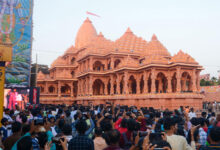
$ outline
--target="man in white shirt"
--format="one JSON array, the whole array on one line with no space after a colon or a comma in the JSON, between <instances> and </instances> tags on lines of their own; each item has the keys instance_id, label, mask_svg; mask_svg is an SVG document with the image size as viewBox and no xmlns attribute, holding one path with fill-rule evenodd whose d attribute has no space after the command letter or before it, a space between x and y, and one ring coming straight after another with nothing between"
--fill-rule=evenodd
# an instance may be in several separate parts
<instances>
[{"instance_id":1,"label":"man in white shirt","mask_svg":"<svg viewBox=\"0 0 220 150\"><path fill-rule=\"evenodd\" d=\"M177 135L175 135L175 133L177 129L177 125L174 120L173 118L166 118L164 121L164 127L166 134L167 141L171 146L173 150L193 150L193 149L187 142L185 137ZM193 134L192 135L192 140L194 143L190 144L194 146L195 144Z\"/></svg>"},{"instance_id":2,"label":"man in white shirt","mask_svg":"<svg viewBox=\"0 0 220 150\"><path fill-rule=\"evenodd\" d=\"M193 108L191 108L189 114L188 115L191 120L192 118L196 117L196 113L195 113Z\"/></svg>"}]
</instances>

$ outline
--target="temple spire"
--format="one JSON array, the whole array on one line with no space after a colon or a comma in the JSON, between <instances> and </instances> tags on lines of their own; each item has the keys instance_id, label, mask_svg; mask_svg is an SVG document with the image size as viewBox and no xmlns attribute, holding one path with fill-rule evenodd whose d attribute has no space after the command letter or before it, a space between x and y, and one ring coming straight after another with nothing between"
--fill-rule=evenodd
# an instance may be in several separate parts
<instances>
[{"instance_id":1,"label":"temple spire","mask_svg":"<svg viewBox=\"0 0 220 150\"><path fill-rule=\"evenodd\" d=\"M153 41L157 41L158 40L156 35L154 33L151 40Z\"/></svg>"},{"instance_id":2,"label":"temple spire","mask_svg":"<svg viewBox=\"0 0 220 150\"><path fill-rule=\"evenodd\" d=\"M129 26L126 31L126 33L133 33L130 28Z\"/></svg>"}]
</instances>

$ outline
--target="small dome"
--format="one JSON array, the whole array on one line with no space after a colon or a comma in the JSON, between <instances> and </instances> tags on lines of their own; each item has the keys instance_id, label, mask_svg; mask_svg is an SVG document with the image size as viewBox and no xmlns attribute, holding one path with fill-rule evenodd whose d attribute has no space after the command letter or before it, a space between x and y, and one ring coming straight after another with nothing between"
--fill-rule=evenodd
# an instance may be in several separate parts
<instances>
[{"instance_id":1,"label":"small dome","mask_svg":"<svg viewBox=\"0 0 220 150\"><path fill-rule=\"evenodd\" d=\"M78 31L75 41L75 47L78 48L82 48L82 47L87 45L93 38L97 36L97 34L96 30L93 25L91 21L90 21L88 17L81 26L79 30Z\"/></svg>"},{"instance_id":2,"label":"small dome","mask_svg":"<svg viewBox=\"0 0 220 150\"><path fill-rule=\"evenodd\" d=\"M155 34L152 36L152 37L151 41L147 44L146 49L147 55L158 55L162 56L169 57L171 56L167 49L165 48L157 38Z\"/></svg>"}]
</instances>

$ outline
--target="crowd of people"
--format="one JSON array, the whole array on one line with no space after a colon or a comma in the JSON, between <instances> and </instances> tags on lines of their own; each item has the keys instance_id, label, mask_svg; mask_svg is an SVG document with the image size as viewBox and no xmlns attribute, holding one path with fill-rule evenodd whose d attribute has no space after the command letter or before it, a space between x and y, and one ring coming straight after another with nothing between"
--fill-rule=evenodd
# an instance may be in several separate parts
<instances>
[{"instance_id":1,"label":"crowd of people","mask_svg":"<svg viewBox=\"0 0 220 150\"><path fill-rule=\"evenodd\" d=\"M4 110L3 118L1 120L2 127L0 129L0 148L6 150L163 150L215 150L220 149L220 114L216 114L210 110L208 112L204 111L199 114L195 113L193 108L185 107L187 108L181 107L176 110L158 110L151 107L138 108L134 106L124 106L116 105L113 103L107 103L94 106L92 104L86 105L73 104L72 106L58 105L42 105L28 106L25 110L21 110L17 106L15 110L5 109Z\"/></svg>"}]
</instances>

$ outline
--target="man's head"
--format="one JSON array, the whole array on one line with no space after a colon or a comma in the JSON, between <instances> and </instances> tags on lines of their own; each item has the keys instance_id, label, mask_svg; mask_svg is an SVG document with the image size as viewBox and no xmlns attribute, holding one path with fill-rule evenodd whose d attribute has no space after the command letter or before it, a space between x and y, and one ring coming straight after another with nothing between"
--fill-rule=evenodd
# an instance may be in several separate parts
<instances>
[{"instance_id":1,"label":"man's head","mask_svg":"<svg viewBox=\"0 0 220 150\"><path fill-rule=\"evenodd\" d=\"M22 127L20 122L14 122L12 125L12 131L13 133L17 133L21 132Z\"/></svg>"},{"instance_id":2,"label":"man's head","mask_svg":"<svg viewBox=\"0 0 220 150\"><path fill-rule=\"evenodd\" d=\"M66 135L72 135L72 129L71 125L67 124L65 124L62 129L63 134Z\"/></svg>"},{"instance_id":3,"label":"man's head","mask_svg":"<svg viewBox=\"0 0 220 150\"><path fill-rule=\"evenodd\" d=\"M203 118L206 118L207 114L206 112L202 112L201 115Z\"/></svg>"},{"instance_id":4,"label":"man's head","mask_svg":"<svg viewBox=\"0 0 220 150\"><path fill-rule=\"evenodd\" d=\"M220 127L215 127L211 129L210 132L209 136L210 138L211 144L220 144Z\"/></svg>"},{"instance_id":5,"label":"man's head","mask_svg":"<svg viewBox=\"0 0 220 150\"><path fill-rule=\"evenodd\" d=\"M2 118L1 123L1 124L5 126L8 125L8 119L6 118Z\"/></svg>"},{"instance_id":6,"label":"man's head","mask_svg":"<svg viewBox=\"0 0 220 150\"><path fill-rule=\"evenodd\" d=\"M174 134L176 132L177 126L175 125L177 125L174 119L172 118L168 118L170 117L164 119L164 129L167 131L172 131Z\"/></svg>"},{"instance_id":7,"label":"man's head","mask_svg":"<svg viewBox=\"0 0 220 150\"><path fill-rule=\"evenodd\" d=\"M88 126L87 125L86 121L82 119L81 119L76 123L76 127L75 125L77 131L78 131L79 134L84 134L87 129Z\"/></svg>"},{"instance_id":8,"label":"man's head","mask_svg":"<svg viewBox=\"0 0 220 150\"><path fill-rule=\"evenodd\" d=\"M112 145L118 145L118 143L120 139L120 132L118 130L114 129L114 130L109 131L107 135L108 135L109 144Z\"/></svg>"},{"instance_id":9,"label":"man's head","mask_svg":"<svg viewBox=\"0 0 220 150\"><path fill-rule=\"evenodd\" d=\"M17 150L31 150L32 148L32 140L31 136L27 136L23 137L19 142L18 140L17 146Z\"/></svg>"},{"instance_id":10,"label":"man's head","mask_svg":"<svg viewBox=\"0 0 220 150\"><path fill-rule=\"evenodd\" d=\"M9 115L10 113L10 109L6 108L5 110L5 114Z\"/></svg>"},{"instance_id":11,"label":"man's head","mask_svg":"<svg viewBox=\"0 0 220 150\"><path fill-rule=\"evenodd\" d=\"M95 136L98 137L102 136L102 129L100 127L96 127L98 128L95 128Z\"/></svg>"}]
</instances>

